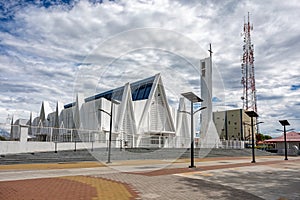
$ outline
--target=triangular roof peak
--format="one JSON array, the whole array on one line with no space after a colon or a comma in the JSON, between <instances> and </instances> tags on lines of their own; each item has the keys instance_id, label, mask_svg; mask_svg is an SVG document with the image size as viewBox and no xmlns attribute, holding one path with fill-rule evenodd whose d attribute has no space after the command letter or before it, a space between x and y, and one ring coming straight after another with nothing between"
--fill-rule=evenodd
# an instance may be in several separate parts
<instances>
[{"instance_id":1,"label":"triangular roof peak","mask_svg":"<svg viewBox=\"0 0 300 200\"><path fill-rule=\"evenodd\" d=\"M149 96L146 103L141 117L138 125L138 129L142 128L142 127L151 108L150 108L152 104L152 100L155 98L155 94L159 91L164 107L165 105L167 121L171 129L175 131L175 128L174 123L171 116L171 113L166 95L164 87L160 73L159 73L154 76L154 80L152 84L151 89L149 92Z\"/></svg>"},{"instance_id":2,"label":"triangular roof peak","mask_svg":"<svg viewBox=\"0 0 300 200\"><path fill-rule=\"evenodd\" d=\"M43 121L45 120L49 113L53 112L50 106L50 103L47 101L43 101L41 106L40 113L40 120Z\"/></svg>"},{"instance_id":3,"label":"triangular roof peak","mask_svg":"<svg viewBox=\"0 0 300 200\"><path fill-rule=\"evenodd\" d=\"M128 120L131 127L130 133L133 135L136 134L136 123L134 113L132 100L131 96L131 89L129 83L126 83L124 87L124 92L121 103L119 107L118 116L118 123L116 127L118 131L120 131L122 125L124 128L124 124L126 127L126 123L125 121L127 121L127 126L128 124ZM126 120L124 121L125 118ZM129 127L125 128L126 129Z\"/></svg>"}]
</instances>

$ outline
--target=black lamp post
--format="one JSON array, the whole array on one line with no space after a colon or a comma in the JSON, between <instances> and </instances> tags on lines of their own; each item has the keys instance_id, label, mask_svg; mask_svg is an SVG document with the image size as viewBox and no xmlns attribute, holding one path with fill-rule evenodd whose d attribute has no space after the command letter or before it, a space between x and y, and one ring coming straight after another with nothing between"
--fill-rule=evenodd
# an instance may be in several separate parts
<instances>
[{"instance_id":1,"label":"black lamp post","mask_svg":"<svg viewBox=\"0 0 300 200\"><path fill-rule=\"evenodd\" d=\"M250 163L254 163L256 162L255 159L255 150L254 135L254 127L253 120L254 116L256 119L258 116L258 114L254 111L245 111L245 112L251 119L252 136L252 162Z\"/></svg>"},{"instance_id":2,"label":"black lamp post","mask_svg":"<svg viewBox=\"0 0 300 200\"><path fill-rule=\"evenodd\" d=\"M112 129L113 113L113 104L119 104L119 102L113 99L109 100L111 101L111 110L109 114L107 111L106 111L102 109L98 109L101 111L109 115L110 117L110 127L109 136L108 151L108 159L106 163L111 163L111 158L110 160L111 154L111 149L112 133Z\"/></svg>"},{"instance_id":3,"label":"black lamp post","mask_svg":"<svg viewBox=\"0 0 300 200\"><path fill-rule=\"evenodd\" d=\"M193 109L193 104L197 102L202 102L203 100L192 92L188 92L186 93L182 93L181 95L188 99L191 103L191 111L190 113L186 112L191 115L191 147L191 163L189 167L190 168L195 168L196 166L194 164L194 122L193 117L195 113L206 108L207 107L202 107L194 112ZM183 112L185 111L180 111Z\"/></svg>"},{"instance_id":4,"label":"black lamp post","mask_svg":"<svg viewBox=\"0 0 300 200\"><path fill-rule=\"evenodd\" d=\"M284 127L284 137L285 151L285 160L288 160L287 155L287 148L286 133L286 126L289 126L290 125L288 121L286 120L279 120L280 124Z\"/></svg>"}]
</instances>

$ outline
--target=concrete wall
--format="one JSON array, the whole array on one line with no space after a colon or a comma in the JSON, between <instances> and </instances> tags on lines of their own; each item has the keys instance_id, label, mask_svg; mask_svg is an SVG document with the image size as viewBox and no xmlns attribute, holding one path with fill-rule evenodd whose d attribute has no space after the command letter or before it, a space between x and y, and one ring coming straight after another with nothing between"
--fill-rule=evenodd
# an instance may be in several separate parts
<instances>
[{"instance_id":1,"label":"concrete wall","mask_svg":"<svg viewBox=\"0 0 300 200\"><path fill-rule=\"evenodd\" d=\"M244 110L240 109L234 109L236 110L231 110L214 112L213 115L213 119L217 130L219 135L220 135L220 139L229 140L240 140L245 141L250 140L251 136L251 125L250 116L246 115ZM256 128L253 133L256 134ZM254 125L256 122L254 118L254 120Z\"/></svg>"},{"instance_id":2,"label":"concrete wall","mask_svg":"<svg viewBox=\"0 0 300 200\"><path fill-rule=\"evenodd\" d=\"M300 150L300 142L287 142L287 149L291 149L294 147L292 146L297 146ZM279 149L284 149L285 147L285 146L284 142L280 142L276 143L276 148Z\"/></svg>"},{"instance_id":3,"label":"concrete wall","mask_svg":"<svg viewBox=\"0 0 300 200\"><path fill-rule=\"evenodd\" d=\"M19 153L38 152L55 151L55 143L53 142L30 142L10 141L0 141L0 155ZM74 150L75 148L75 143L73 142L69 142L67 143L57 143L57 149L58 151L65 150ZM86 149L84 148L91 149L92 147L92 143L87 143L79 142L77 143L76 144L76 149ZM94 149L95 148L107 147L106 143L100 143L94 142L93 145Z\"/></svg>"},{"instance_id":4,"label":"concrete wall","mask_svg":"<svg viewBox=\"0 0 300 200\"><path fill-rule=\"evenodd\" d=\"M241 109L238 109L234 110L228 110L226 113L227 122L227 126L228 140L242 140L241 136L242 134L242 129L241 131L242 126L241 113Z\"/></svg>"},{"instance_id":5,"label":"concrete wall","mask_svg":"<svg viewBox=\"0 0 300 200\"><path fill-rule=\"evenodd\" d=\"M216 111L218 112L213 112L213 120L215 124L217 131L219 135L221 140L229 139L227 138L226 137L226 112L224 111Z\"/></svg>"}]
</instances>

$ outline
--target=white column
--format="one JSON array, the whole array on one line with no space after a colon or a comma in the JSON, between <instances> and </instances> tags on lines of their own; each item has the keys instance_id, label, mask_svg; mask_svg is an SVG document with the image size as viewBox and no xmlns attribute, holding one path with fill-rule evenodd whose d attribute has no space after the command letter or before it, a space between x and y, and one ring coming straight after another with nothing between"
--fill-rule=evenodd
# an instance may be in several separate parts
<instances>
[{"instance_id":1,"label":"white column","mask_svg":"<svg viewBox=\"0 0 300 200\"><path fill-rule=\"evenodd\" d=\"M21 126L20 124L20 142L27 142L28 134L28 127L26 126Z\"/></svg>"}]
</instances>

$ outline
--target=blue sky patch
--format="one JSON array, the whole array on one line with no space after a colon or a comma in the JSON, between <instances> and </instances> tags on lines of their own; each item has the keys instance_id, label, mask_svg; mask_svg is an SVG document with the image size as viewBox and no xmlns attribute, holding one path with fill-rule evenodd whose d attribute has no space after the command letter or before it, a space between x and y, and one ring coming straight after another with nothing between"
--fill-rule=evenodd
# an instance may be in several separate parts
<instances>
[{"instance_id":1,"label":"blue sky patch","mask_svg":"<svg viewBox=\"0 0 300 200\"><path fill-rule=\"evenodd\" d=\"M292 91L300 89L300 84L296 85L291 85L290 91L291 89Z\"/></svg>"},{"instance_id":2,"label":"blue sky patch","mask_svg":"<svg viewBox=\"0 0 300 200\"><path fill-rule=\"evenodd\" d=\"M213 97L212 100L212 102L222 102L222 100L217 97Z\"/></svg>"}]
</instances>

